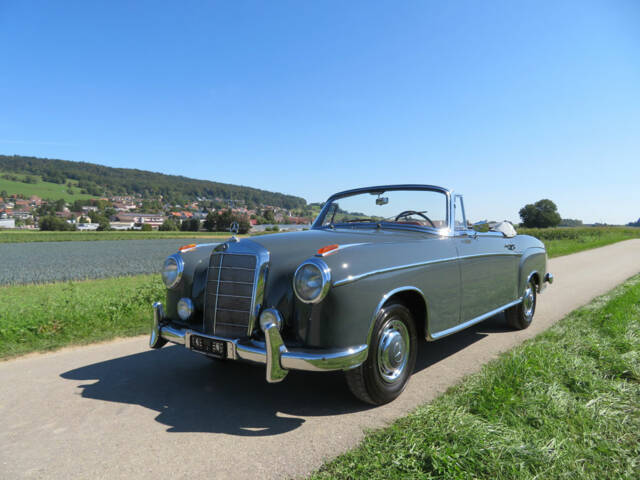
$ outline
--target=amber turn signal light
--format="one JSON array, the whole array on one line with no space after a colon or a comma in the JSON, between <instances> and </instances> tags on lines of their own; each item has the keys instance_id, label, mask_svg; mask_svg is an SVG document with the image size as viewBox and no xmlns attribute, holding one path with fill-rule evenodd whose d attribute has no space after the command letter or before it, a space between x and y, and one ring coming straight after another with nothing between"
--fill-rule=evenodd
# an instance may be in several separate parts
<instances>
[{"instance_id":1,"label":"amber turn signal light","mask_svg":"<svg viewBox=\"0 0 640 480\"><path fill-rule=\"evenodd\" d=\"M319 255L323 255L328 253L339 248L339 245L337 244L331 244L333 245L328 245L321 248L317 251L318 256Z\"/></svg>"},{"instance_id":2,"label":"amber turn signal light","mask_svg":"<svg viewBox=\"0 0 640 480\"><path fill-rule=\"evenodd\" d=\"M183 252L196 248L197 245L195 244L187 244L189 245L184 245L180 247L179 248L179 252Z\"/></svg>"}]
</instances>

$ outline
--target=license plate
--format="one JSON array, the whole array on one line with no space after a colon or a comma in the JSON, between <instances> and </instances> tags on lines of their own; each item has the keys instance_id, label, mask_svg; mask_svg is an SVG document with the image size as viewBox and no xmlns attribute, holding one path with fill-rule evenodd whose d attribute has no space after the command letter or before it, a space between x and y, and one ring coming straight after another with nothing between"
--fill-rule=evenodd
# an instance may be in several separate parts
<instances>
[{"instance_id":1,"label":"license plate","mask_svg":"<svg viewBox=\"0 0 640 480\"><path fill-rule=\"evenodd\" d=\"M191 349L217 357L226 358L226 342L221 340L212 339L195 335L190 335L190 347Z\"/></svg>"}]
</instances>

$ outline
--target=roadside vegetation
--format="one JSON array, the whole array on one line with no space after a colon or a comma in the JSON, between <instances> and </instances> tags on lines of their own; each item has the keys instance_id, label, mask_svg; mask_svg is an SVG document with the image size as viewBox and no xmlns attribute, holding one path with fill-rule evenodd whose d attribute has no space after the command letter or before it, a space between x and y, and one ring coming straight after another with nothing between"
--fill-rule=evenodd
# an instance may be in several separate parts
<instances>
[{"instance_id":1,"label":"roadside vegetation","mask_svg":"<svg viewBox=\"0 0 640 480\"><path fill-rule=\"evenodd\" d=\"M517 228L519 234L531 235L539 239L544 243L550 258L569 254L600 247L626 240L634 238L640 238L640 228L634 227L615 227L608 226L604 227L592 227L548 228Z\"/></svg>"},{"instance_id":2,"label":"roadside vegetation","mask_svg":"<svg viewBox=\"0 0 640 480\"><path fill-rule=\"evenodd\" d=\"M369 433L360 446L322 467L312 478L379 479L405 478L444 479L500 478L545 479L575 478L599 480L606 478L640 478L640 276L636 276L608 294L573 312L544 333L503 355L431 403L424 405L386 428Z\"/></svg>"},{"instance_id":3,"label":"roadside vegetation","mask_svg":"<svg viewBox=\"0 0 640 480\"><path fill-rule=\"evenodd\" d=\"M45 351L73 344L84 344L116 338L148 333L152 314L152 303L163 299L166 291L158 274L77 282L53 283L41 285L20 285L0 287L0 358L4 359L34 351Z\"/></svg>"}]
</instances>

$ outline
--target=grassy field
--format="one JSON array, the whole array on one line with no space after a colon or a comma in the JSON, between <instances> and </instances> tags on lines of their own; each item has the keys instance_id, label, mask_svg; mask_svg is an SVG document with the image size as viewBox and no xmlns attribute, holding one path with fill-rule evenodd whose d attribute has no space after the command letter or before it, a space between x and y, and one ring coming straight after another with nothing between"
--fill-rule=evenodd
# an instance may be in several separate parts
<instances>
[{"instance_id":1,"label":"grassy field","mask_svg":"<svg viewBox=\"0 0 640 480\"><path fill-rule=\"evenodd\" d=\"M0 243L56 242L71 241L126 240L163 239L194 238L211 238L216 240L229 238L230 232L193 232L171 231L153 231L149 232L137 231L73 231L69 232L55 231L2 230L0 230ZM238 235L238 237L243 237L243 235Z\"/></svg>"},{"instance_id":2,"label":"grassy field","mask_svg":"<svg viewBox=\"0 0 640 480\"><path fill-rule=\"evenodd\" d=\"M38 242L0 244L0 286L34 283L40 284L69 281L76 281L159 273L167 256L177 252L180 246L187 244L212 244L221 242L224 238L166 238L162 239L133 239L117 241L59 242L42 243Z\"/></svg>"},{"instance_id":3,"label":"grassy field","mask_svg":"<svg viewBox=\"0 0 640 480\"><path fill-rule=\"evenodd\" d=\"M70 180L73 186L73 195L67 192L68 186L66 184L59 184L47 182L43 182L40 176L33 175L31 176L37 179L37 183L33 184L29 184L18 181L14 181L0 178L0 191L6 190L8 194L22 194L27 198L33 195L41 197L39 198L57 200L63 198L68 202L72 202L79 199L95 198L95 196L80 193L80 189L76 185L77 182ZM0 175L8 173L21 179L25 178L26 175L0 171Z\"/></svg>"},{"instance_id":4,"label":"grassy field","mask_svg":"<svg viewBox=\"0 0 640 480\"><path fill-rule=\"evenodd\" d=\"M0 287L0 358L6 358L34 351L44 351L72 344L84 344L119 337L148 333L152 314L152 302L164 299L166 291L158 274L89 281Z\"/></svg>"},{"instance_id":5,"label":"grassy field","mask_svg":"<svg viewBox=\"0 0 640 480\"><path fill-rule=\"evenodd\" d=\"M424 405L387 428L369 433L360 446L324 466L311 478L372 479L419 478L424 479L559 479L572 478L589 479L640 479L640 276L636 276L607 295L572 313L547 331L500 357L430 404Z\"/></svg>"},{"instance_id":6,"label":"grassy field","mask_svg":"<svg viewBox=\"0 0 640 480\"><path fill-rule=\"evenodd\" d=\"M544 243L550 258L574 253L615 243L621 241L634 238L640 238L640 228L626 227L581 227L577 228L563 228L531 229L519 228L517 233L531 235L537 237Z\"/></svg>"}]
</instances>

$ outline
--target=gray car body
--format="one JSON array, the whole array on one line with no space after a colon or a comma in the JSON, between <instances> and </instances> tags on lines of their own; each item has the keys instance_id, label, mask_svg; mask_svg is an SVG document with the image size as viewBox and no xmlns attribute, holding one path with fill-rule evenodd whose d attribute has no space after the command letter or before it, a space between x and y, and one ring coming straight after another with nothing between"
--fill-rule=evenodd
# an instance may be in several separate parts
<instances>
[{"instance_id":1,"label":"gray car body","mask_svg":"<svg viewBox=\"0 0 640 480\"><path fill-rule=\"evenodd\" d=\"M311 230L267 235L226 242L226 248L231 252L254 241L269 252L269 262L261 308L277 308L284 321L282 337L288 347L321 348L342 348L369 343L373 323L378 310L388 302L399 301L408 306L413 315L419 332L427 340L434 340L455 332L519 303L528 282L533 279L539 292L543 289L546 270L546 253L543 243L531 236L519 235L509 238L498 232L477 233L471 230L455 230L439 231L421 228L381 228L373 226L358 226L343 228L323 228L316 222ZM210 244L183 252L184 270L180 284L167 291L166 317L180 326L176 308L179 298L191 297L195 308L191 329L202 317L208 258L216 245ZM341 247L321 257L331 271L331 287L326 297L317 304L302 303L294 294L292 284L295 269L305 260L318 255L318 249L328 245L337 245ZM454 193L441 188L449 200L449 219L454 217ZM262 333L257 325L253 335L259 339ZM410 186L414 188L440 188L427 186ZM383 189L407 187L373 187Z\"/></svg>"}]
</instances>

